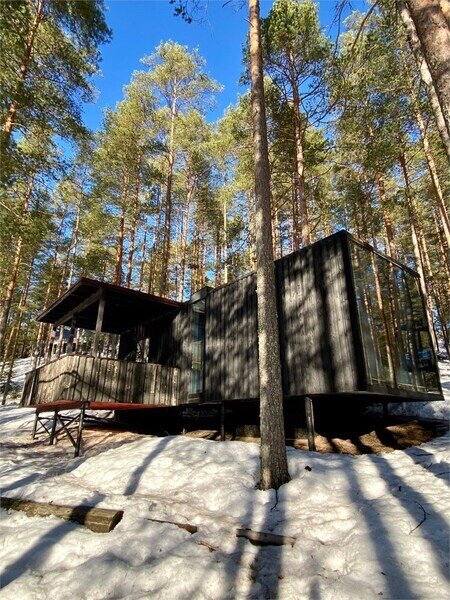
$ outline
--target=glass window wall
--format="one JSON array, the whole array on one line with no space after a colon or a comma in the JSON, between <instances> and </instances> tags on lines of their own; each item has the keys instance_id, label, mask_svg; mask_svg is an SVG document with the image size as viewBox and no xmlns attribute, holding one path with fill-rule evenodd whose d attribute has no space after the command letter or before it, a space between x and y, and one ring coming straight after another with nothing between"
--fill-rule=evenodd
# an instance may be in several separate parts
<instances>
[{"instance_id":1,"label":"glass window wall","mask_svg":"<svg viewBox=\"0 0 450 600\"><path fill-rule=\"evenodd\" d=\"M192 357L190 383L190 394L195 396L200 395L203 391L204 350L205 346L205 299L193 303L193 326L192 349Z\"/></svg>"},{"instance_id":2,"label":"glass window wall","mask_svg":"<svg viewBox=\"0 0 450 600\"><path fill-rule=\"evenodd\" d=\"M350 247L358 312L361 330L368 383L377 386L405 389L413 391L438 391L437 369L418 280L410 271L401 267L350 239Z\"/></svg>"}]
</instances>

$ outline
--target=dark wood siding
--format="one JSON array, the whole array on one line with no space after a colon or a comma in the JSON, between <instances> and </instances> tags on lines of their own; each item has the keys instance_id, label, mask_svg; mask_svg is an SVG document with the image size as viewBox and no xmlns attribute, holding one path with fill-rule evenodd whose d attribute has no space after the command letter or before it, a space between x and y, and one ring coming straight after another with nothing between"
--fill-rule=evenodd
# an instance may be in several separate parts
<instances>
[{"instance_id":1,"label":"dark wood siding","mask_svg":"<svg viewBox=\"0 0 450 600\"><path fill-rule=\"evenodd\" d=\"M349 282L345 271L344 252L347 241L345 235L336 235L275 261L278 299L280 338L284 396L358 390L358 380L349 302ZM206 306L205 396L206 401L216 401L259 397L257 330L257 299L255 274L251 274L209 293Z\"/></svg>"},{"instance_id":2,"label":"dark wood siding","mask_svg":"<svg viewBox=\"0 0 450 600\"><path fill-rule=\"evenodd\" d=\"M346 273L345 251L348 237L344 234L337 234L276 261L275 265L278 299L280 338L284 396L299 396L307 394L354 391L359 389L356 356L350 306L351 280ZM257 299L255 274L250 274L222 287L210 290L206 297L206 332L203 400L207 402L237 399L257 398L259 393L257 322ZM151 362L180 368L180 403L189 403L189 388L191 361L192 319L192 304L187 303L180 312L149 324Z\"/></svg>"},{"instance_id":3,"label":"dark wood siding","mask_svg":"<svg viewBox=\"0 0 450 600\"><path fill-rule=\"evenodd\" d=\"M296 396L306 394L349 391L358 389L357 384L358 380L352 328L350 314L348 281L345 274L344 246L347 242L344 235L336 235L276 261L276 275L278 291L281 357L282 361L284 394L288 396Z\"/></svg>"},{"instance_id":4,"label":"dark wood siding","mask_svg":"<svg viewBox=\"0 0 450 600\"><path fill-rule=\"evenodd\" d=\"M223 287L213 290L208 294L206 304L205 382L204 401L217 401L233 399L256 398L259 394L257 331L256 291L255 275L251 274Z\"/></svg>"},{"instance_id":5,"label":"dark wood siding","mask_svg":"<svg viewBox=\"0 0 450 600\"><path fill-rule=\"evenodd\" d=\"M191 359L192 321L192 304L185 304L182 309L178 312L150 323L146 334L150 339L150 345L149 362L180 368L179 394L179 404L188 403Z\"/></svg>"}]
</instances>

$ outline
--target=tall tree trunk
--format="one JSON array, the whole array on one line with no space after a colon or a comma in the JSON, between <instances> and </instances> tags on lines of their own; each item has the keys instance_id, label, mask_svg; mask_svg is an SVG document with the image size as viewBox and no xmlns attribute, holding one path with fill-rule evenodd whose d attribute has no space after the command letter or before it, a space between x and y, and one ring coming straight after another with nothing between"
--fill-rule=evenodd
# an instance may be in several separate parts
<instances>
[{"instance_id":1,"label":"tall tree trunk","mask_svg":"<svg viewBox=\"0 0 450 600\"><path fill-rule=\"evenodd\" d=\"M176 111L176 95L174 95L171 108L171 123L169 140L168 171L166 191L165 217L164 226L164 233L162 255L162 264L160 276L160 283L161 295L164 296L167 294L169 279L170 255L171 229L172 207L172 195L173 177L175 157L174 154L174 135Z\"/></svg>"},{"instance_id":2,"label":"tall tree trunk","mask_svg":"<svg viewBox=\"0 0 450 600\"><path fill-rule=\"evenodd\" d=\"M215 287L221 286L222 270L221 245L221 227L217 224L215 235L214 261L215 269L215 274L214 279Z\"/></svg>"},{"instance_id":3,"label":"tall tree trunk","mask_svg":"<svg viewBox=\"0 0 450 600\"><path fill-rule=\"evenodd\" d=\"M31 263L27 277L26 283L19 302L17 313L17 321L14 328L12 330L8 344L9 348L5 352L5 358L7 354L9 354L10 364L6 379L2 401L2 405L5 405L7 394L8 394L13 372L20 332L21 332L24 313L28 298L33 270L36 257L34 257Z\"/></svg>"},{"instance_id":4,"label":"tall tree trunk","mask_svg":"<svg viewBox=\"0 0 450 600\"><path fill-rule=\"evenodd\" d=\"M428 65L435 90L442 110L448 133L450 134L450 29L441 6L441 0L407 0L411 16L416 28L425 59Z\"/></svg>"},{"instance_id":5,"label":"tall tree trunk","mask_svg":"<svg viewBox=\"0 0 450 600\"><path fill-rule=\"evenodd\" d=\"M13 361L16 356L15 352L17 347L17 337L20 332L23 315L30 287L36 255L31 262L26 279L25 285L20 296L20 299L17 308L15 321L10 329L7 341L4 350L4 358L1 370L1 375L3 375L5 364L8 358ZM11 351L12 346L13 350Z\"/></svg>"},{"instance_id":6,"label":"tall tree trunk","mask_svg":"<svg viewBox=\"0 0 450 600\"><path fill-rule=\"evenodd\" d=\"M380 205L385 233L386 239L386 246L389 251L390 256L395 260L398 260L397 248L394 239L393 220L387 203L385 183L380 171L377 171L376 176L380 201Z\"/></svg>"},{"instance_id":7,"label":"tall tree trunk","mask_svg":"<svg viewBox=\"0 0 450 600\"><path fill-rule=\"evenodd\" d=\"M450 299L450 256L449 249L446 244L443 230L441 225L440 216L437 211L437 208L433 213L433 217L435 228L435 232L437 241L437 245L439 257L443 268L445 272L446 279L446 283L445 287Z\"/></svg>"},{"instance_id":8,"label":"tall tree trunk","mask_svg":"<svg viewBox=\"0 0 450 600\"><path fill-rule=\"evenodd\" d=\"M261 489L278 488L289 480L285 442L283 408L283 397L280 356L278 322L272 240L271 213L270 176L264 91L259 0L249 0L251 92L251 98L255 171L256 235L256 270L258 305L258 335L260 388L261 466Z\"/></svg>"},{"instance_id":9,"label":"tall tree trunk","mask_svg":"<svg viewBox=\"0 0 450 600\"><path fill-rule=\"evenodd\" d=\"M2 130L2 148L6 149L9 146L11 135L14 129L16 116L19 106L19 100L28 71L37 33L42 20L43 14L44 0L38 0L36 7L36 12L34 17L27 37L23 61L19 68L18 85L14 96L11 100L11 103L8 108L4 124Z\"/></svg>"},{"instance_id":10,"label":"tall tree trunk","mask_svg":"<svg viewBox=\"0 0 450 600\"><path fill-rule=\"evenodd\" d=\"M227 202L225 194L224 196L222 210L223 234L223 283L226 284L228 283L228 229L227 206Z\"/></svg>"},{"instance_id":11,"label":"tall tree trunk","mask_svg":"<svg viewBox=\"0 0 450 600\"><path fill-rule=\"evenodd\" d=\"M408 171L407 170L405 154L402 152L399 157L405 186L405 193L409 215L412 240L413 244L413 251L417 270L419 274L421 290L425 300L426 314L428 324L433 344L437 350L437 348L432 307L430 287L426 277L424 261L420 246L419 233L418 231L419 227L416 208L410 187Z\"/></svg>"},{"instance_id":12,"label":"tall tree trunk","mask_svg":"<svg viewBox=\"0 0 450 600\"><path fill-rule=\"evenodd\" d=\"M139 217L139 196L141 179L140 176L142 160L142 153L140 151L137 162L137 169L135 183L133 209L133 215L130 233L130 244L127 265L126 284L128 288L131 285L135 247L136 234Z\"/></svg>"},{"instance_id":13,"label":"tall tree trunk","mask_svg":"<svg viewBox=\"0 0 450 600\"><path fill-rule=\"evenodd\" d=\"M157 270L157 265L160 253L161 238L162 234L161 228L162 218L161 191L159 186L158 189L158 198L157 207L158 215L154 229L153 237L153 241L151 249L149 273L148 290L149 293L155 293Z\"/></svg>"},{"instance_id":14,"label":"tall tree trunk","mask_svg":"<svg viewBox=\"0 0 450 600\"><path fill-rule=\"evenodd\" d=\"M394 346L393 333L390 326L384 301L376 259L376 255L372 252L371 255L372 265L375 283L375 288L379 312L383 325L385 337L386 353L390 382L393 387L397 387L396 375L394 366L395 362L394 354L393 350ZM373 234L372 239L372 243L375 250L377 250L377 241L375 235Z\"/></svg>"},{"instance_id":15,"label":"tall tree trunk","mask_svg":"<svg viewBox=\"0 0 450 600\"><path fill-rule=\"evenodd\" d=\"M115 272L115 283L118 285L122 285L123 272L122 268L124 249L125 227L125 210L126 209L122 208L120 217L119 226L119 233L117 245L116 263Z\"/></svg>"},{"instance_id":16,"label":"tall tree trunk","mask_svg":"<svg viewBox=\"0 0 450 600\"><path fill-rule=\"evenodd\" d=\"M251 192L247 194L248 212L249 241L249 269L252 273L256 268L255 251L255 224L254 203Z\"/></svg>"},{"instance_id":17,"label":"tall tree trunk","mask_svg":"<svg viewBox=\"0 0 450 600\"><path fill-rule=\"evenodd\" d=\"M54 248L50 272L48 277L44 303L44 307L48 306L52 294L53 284L53 277L56 270L63 232L65 216L61 219L57 234L56 241ZM41 354L41 345L43 342L44 348L47 348L51 337L54 336L53 328L46 324L40 322L38 329L35 346L32 368L35 369L39 358ZM55 296L59 295L57 289Z\"/></svg>"},{"instance_id":18,"label":"tall tree trunk","mask_svg":"<svg viewBox=\"0 0 450 600\"><path fill-rule=\"evenodd\" d=\"M142 291L144 286L145 262L146 263L147 241L147 231L145 231L143 240L141 258L141 264L139 282L139 291Z\"/></svg>"},{"instance_id":19,"label":"tall tree trunk","mask_svg":"<svg viewBox=\"0 0 450 600\"><path fill-rule=\"evenodd\" d=\"M295 182L296 196L294 206L297 205L298 209L293 213L294 221L294 250L299 249L298 222L298 210L299 208L301 224L301 239L302 245L307 245L311 243L311 231L308 212L304 166L303 129L302 129L300 105L300 96L295 75L294 59L292 55L289 57L291 86L293 95L294 128L295 138L296 160Z\"/></svg>"},{"instance_id":20,"label":"tall tree trunk","mask_svg":"<svg viewBox=\"0 0 450 600\"><path fill-rule=\"evenodd\" d=\"M68 274L67 289L72 285L75 267L75 262L77 258L78 250L79 229L80 219L80 207L78 204L77 208L75 221L72 232L73 245L72 248L72 258L70 262L69 275Z\"/></svg>"},{"instance_id":21,"label":"tall tree trunk","mask_svg":"<svg viewBox=\"0 0 450 600\"><path fill-rule=\"evenodd\" d=\"M426 87L428 95L439 133L447 155L448 160L450 163L450 126L447 112L447 121L431 72L431 68L427 61L424 48L421 44L425 41L418 35L417 26L411 14L411 3L407 0L396 0L397 7L406 32L407 39L421 77ZM429 2L435 4L435 0L429 0ZM420 26L424 26L423 21Z\"/></svg>"},{"instance_id":22,"label":"tall tree trunk","mask_svg":"<svg viewBox=\"0 0 450 600\"><path fill-rule=\"evenodd\" d=\"M420 132L424 151L433 187L435 198L435 203L439 213L448 249L450 247L450 221L444 199L444 195L440 181L437 168L431 148L423 119L421 114L417 111L416 118Z\"/></svg>"},{"instance_id":23,"label":"tall tree trunk","mask_svg":"<svg viewBox=\"0 0 450 600\"><path fill-rule=\"evenodd\" d=\"M3 301L3 307L0 314L0 355L3 354L3 349L7 326L17 279L19 272L21 262L22 254L23 240L22 236L19 236L15 251L11 274L7 285L5 297Z\"/></svg>"},{"instance_id":24,"label":"tall tree trunk","mask_svg":"<svg viewBox=\"0 0 450 600\"><path fill-rule=\"evenodd\" d=\"M186 195L186 200L182 220L180 238L180 266L178 283L177 288L177 297L180 302L184 299L186 272L186 261L187 239L189 224L189 219L192 196L194 189L195 182L188 182L188 187Z\"/></svg>"},{"instance_id":25,"label":"tall tree trunk","mask_svg":"<svg viewBox=\"0 0 450 600\"><path fill-rule=\"evenodd\" d=\"M6 289L6 293L2 300L2 308L0 312L0 357L3 353L3 349L7 325L13 297L21 263L23 248L23 236L20 232L17 242L10 276ZM34 184L34 176L28 186L23 205L23 217L25 218L29 211L30 202Z\"/></svg>"},{"instance_id":26,"label":"tall tree trunk","mask_svg":"<svg viewBox=\"0 0 450 600\"><path fill-rule=\"evenodd\" d=\"M447 246L450 250L450 222L446 206L445 205L443 192L439 177L437 166L433 155L426 128L424 119L422 115L413 83L413 79L409 67L408 62L403 54L402 60L407 77L409 90L416 120L420 133L423 148L427 163L434 192L436 204L439 212L442 225L446 240Z\"/></svg>"}]
</instances>

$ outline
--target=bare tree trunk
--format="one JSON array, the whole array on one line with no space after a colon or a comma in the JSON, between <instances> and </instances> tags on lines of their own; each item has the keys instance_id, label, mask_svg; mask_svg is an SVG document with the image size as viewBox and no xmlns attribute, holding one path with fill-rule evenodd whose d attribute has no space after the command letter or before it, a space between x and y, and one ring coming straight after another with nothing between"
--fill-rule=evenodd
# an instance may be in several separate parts
<instances>
[{"instance_id":1,"label":"bare tree trunk","mask_svg":"<svg viewBox=\"0 0 450 600\"><path fill-rule=\"evenodd\" d=\"M441 107L448 132L450 133L450 29L441 6L441 0L407 0L411 16L416 28L425 59L428 65L435 90Z\"/></svg>"},{"instance_id":2,"label":"bare tree trunk","mask_svg":"<svg viewBox=\"0 0 450 600\"><path fill-rule=\"evenodd\" d=\"M420 132L425 156L426 158L435 195L435 203L439 212L440 218L442 225L447 245L447 248L450 248L450 221L444 199L444 194L441 186L437 168L431 149L422 115L417 111L416 117Z\"/></svg>"},{"instance_id":3,"label":"bare tree trunk","mask_svg":"<svg viewBox=\"0 0 450 600\"><path fill-rule=\"evenodd\" d=\"M215 233L214 261L215 269L215 274L214 279L215 287L221 285L222 270L221 247L221 229L219 225L217 225Z\"/></svg>"},{"instance_id":4,"label":"bare tree trunk","mask_svg":"<svg viewBox=\"0 0 450 600\"><path fill-rule=\"evenodd\" d=\"M188 234L189 218L192 196L195 184L192 182L188 184L184 213L183 212L182 221L180 238L180 265L179 278L177 288L177 297L179 301L183 300L185 289L186 267L187 236Z\"/></svg>"},{"instance_id":5,"label":"bare tree trunk","mask_svg":"<svg viewBox=\"0 0 450 600\"><path fill-rule=\"evenodd\" d=\"M157 269L157 264L160 252L160 244L162 232L161 231L162 214L161 197L161 192L159 188L158 195L158 203L157 207L158 211L158 216L155 227L153 237L153 241L151 249L150 262L149 274L148 291L150 293L155 293Z\"/></svg>"},{"instance_id":6,"label":"bare tree trunk","mask_svg":"<svg viewBox=\"0 0 450 600\"><path fill-rule=\"evenodd\" d=\"M144 282L145 264L146 260L147 244L147 231L145 231L144 234L142 249L141 258L141 264L139 282L139 291L143 291Z\"/></svg>"},{"instance_id":7,"label":"bare tree trunk","mask_svg":"<svg viewBox=\"0 0 450 600\"><path fill-rule=\"evenodd\" d=\"M30 264L23 291L22 291L17 308L17 314L14 325L11 328L6 345L5 346L4 357L10 357L13 361L15 357L15 351L17 344L15 341L19 333L21 328L23 315L25 310L26 304L28 298L34 266L36 260L36 256L34 256ZM14 340L14 350L11 353L10 349L12 346Z\"/></svg>"},{"instance_id":8,"label":"bare tree trunk","mask_svg":"<svg viewBox=\"0 0 450 600\"><path fill-rule=\"evenodd\" d=\"M70 262L69 275L68 274L67 289L72 285L75 267L75 262L77 258L78 250L79 227L80 221L80 206L77 206L75 222L72 233L73 242L72 259Z\"/></svg>"},{"instance_id":9,"label":"bare tree trunk","mask_svg":"<svg viewBox=\"0 0 450 600\"><path fill-rule=\"evenodd\" d=\"M300 96L295 75L294 66L294 60L292 56L289 57L290 65L290 74L293 97L294 125L296 156L296 170L295 174L296 190L296 199L294 206L298 207L295 213L294 224L294 250L299 249L298 228L298 214L296 214L299 208L301 224L301 241L302 245L307 245L311 243L311 230L309 220L305 180L304 165L303 132L302 128L300 106Z\"/></svg>"},{"instance_id":10,"label":"bare tree trunk","mask_svg":"<svg viewBox=\"0 0 450 600\"><path fill-rule=\"evenodd\" d=\"M252 196L249 192L247 195L248 207L249 231L249 268L252 273L256 269L255 252L255 223L254 204Z\"/></svg>"},{"instance_id":11,"label":"bare tree trunk","mask_svg":"<svg viewBox=\"0 0 450 600\"><path fill-rule=\"evenodd\" d=\"M300 185L298 179L298 177L294 177L292 188L292 251L298 250L300 247L300 234L301 230L299 210L299 199L300 193L299 189Z\"/></svg>"},{"instance_id":12,"label":"bare tree trunk","mask_svg":"<svg viewBox=\"0 0 450 600\"><path fill-rule=\"evenodd\" d=\"M140 153L138 158L135 184L133 208L133 215L130 233L130 244L127 265L126 284L128 288L131 285L135 247L136 234L139 217L139 203L140 181L140 173L142 161L142 153Z\"/></svg>"},{"instance_id":13,"label":"bare tree trunk","mask_svg":"<svg viewBox=\"0 0 450 600\"><path fill-rule=\"evenodd\" d=\"M61 222L57 237L57 241L54 248L53 256L50 273L48 278L44 303L44 307L48 306L51 295L53 285L53 276L56 269L62 233L63 219ZM52 333L52 329L42 322L40 322L36 339L32 368L36 368L41 352L41 343L44 342L44 348L46 348ZM48 327L47 332L44 330Z\"/></svg>"},{"instance_id":14,"label":"bare tree trunk","mask_svg":"<svg viewBox=\"0 0 450 600\"><path fill-rule=\"evenodd\" d=\"M450 299L450 256L449 249L446 244L444 233L441 226L440 216L436 208L433 212L433 216L437 241L438 252L441 263L445 271L446 279L446 283L445 288Z\"/></svg>"},{"instance_id":15,"label":"bare tree trunk","mask_svg":"<svg viewBox=\"0 0 450 600\"><path fill-rule=\"evenodd\" d=\"M22 327L23 318L28 298L33 270L35 261L34 257L30 266L29 271L24 289L22 293L18 307L17 321L11 333L8 345L11 349L5 350L5 358L7 354L9 354L10 364L6 379L2 401L2 405L5 405L7 394L8 394L13 372L20 332Z\"/></svg>"},{"instance_id":16,"label":"bare tree trunk","mask_svg":"<svg viewBox=\"0 0 450 600\"><path fill-rule=\"evenodd\" d=\"M417 30L417 25L411 14L411 0L396 0L397 7L406 32L409 45L416 62L421 77L426 87L439 133L447 155L448 160L450 163L450 125L447 111L447 120L431 72L431 68L427 61L425 50L422 44L423 41ZM435 0L429 0L430 4L436 4ZM450 76L448 67L446 76ZM421 21L421 28L425 24ZM447 95L447 103L449 99Z\"/></svg>"},{"instance_id":17,"label":"bare tree trunk","mask_svg":"<svg viewBox=\"0 0 450 600\"><path fill-rule=\"evenodd\" d=\"M425 299L426 307L426 316L433 344L437 350L437 346L433 316L431 297L431 291L426 277L424 261L421 250L420 245L418 229L419 228L416 208L412 194L410 189L409 178L406 165L406 160L403 151L400 155L400 162L405 185L405 192L410 220L410 224L414 256L417 270L419 274L421 290Z\"/></svg>"},{"instance_id":18,"label":"bare tree trunk","mask_svg":"<svg viewBox=\"0 0 450 600\"><path fill-rule=\"evenodd\" d=\"M225 195L224 196L223 205L222 209L223 225L223 282L224 284L228 283L228 228L227 207L227 203Z\"/></svg>"},{"instance_id":19,"label":"bare tree trunk","mask_svg":"<svg viewBox=\"0 0 450 600\"><path fill-rule=\"evenodd\" d=\"M164 225L164 233L162 255L162 266L160 276L160 283L161 295L164 296L167 294L169 278L170 256L171 228L172 206L172 197L173 175L175 158L174 153L174 138L176 107L176 97L174 96L171 109L171 125L169 141L168 170L166 193L165 218Z\"/></svg>"},{"instance_id":20,"label":"bare tree trunk","mask_svg":"<svg viewBox=\"0 0 450 600\"><path fill-rule=\"evenodd\" d=\"M117 245L116 263L115 272L115 283L118 285L122 285L123 272L122 268L124 249L125 225L125 210L123 207L120 216L119 233Z\"/></svg>"},{"instance_id":21,"label":"bare tree trunk","mask_svg":"<svg viewBox=\"0 0 450 600\"><path fill-rule=\"evenodd\" d=\"M19 234L15 251L10 277L6 288L6 292L2 302L2 308L0 314L0 355L3 355L3 348L6 331L7 326L17 279L19 272L21 263L23 247L23 238L22 234ZM29 211L30 202L34 184L34 177L29 184L25 197L23 207L23 218L27 215Z\"/></svg>"},{"instance_id":22,"label":"bare tree trunk","mask_svg":"<svg viewBox=\"0 0 450 600\"><path fill-rule=\"evenodd\" d=\"M409 90L416 120L420 132L422 144L435 194L436 205L438 209L448 248L450 249L450 222L444 200L444 196L439 177L437 166L433 155L426 128L424 119L421 112L414 87L412 76L410 72L408 62L403 55L403 63L407 77Z\"/></svg>"},{"instance_id":23,"label":"bare tree trunk","mask_svg":"<svg viewBox=\"0 0 450 600\"><path fill-rule=\"evenodd\" d=\"M198 228L195 228L193 237L192 246L192 252L191 254L192 258L192 262L190 268L190 280L191 294L199 290L199 279L198 275L199 263L199 233Z\"/></svg>"},{"instance_id":24,"label":"bare tree trunk","mask_svg":"<svg viewBox=\"0 0 450 600\"><path fill-rule=\"evenodd\" d=\"M249 0L251 88L251 98L255 168L256 238L256 249L258 309L258 333L260 396L261 458L261 489L278 488L289 480L285 443L283 408L283 401L275 279L275 269L273 259L271 220L270 177L264 91L259 0Z\"/></svg>"},{"instance_id":25,"label":"bare tree trunk","mask_svg":"<svg viewBox=\"0 0 450 600\"><path fill-rule=\"evenodd\" d=\"M18 85L15 95L8 108L4 124L2 130L2 148L6 149L9 146L10 138L16 124L15 120L19 104L19 98L23 88L25 80L27 75L37 33L42 20L43 14L44 0L38 0L36 8L36 13L28 33L23 60L19 68Z\"/></svg>"},{"instance_id":26,"label":"bare tree trunk","mask_svg":"<svg viewBox=\"0 0 450 600\"><path fill-rule=\"evenodd\" d=\"M377 170L376 176L380 201L380 205L386 238L386 246L389 251L390 256L395 260L398 260L397 248L394 239L393 221L387 203L385 184L384 179L380 172Z\"/></svg>"},{"instance_id":27,"label":"bare tree trunk","mask_svg":"<svg viewBox=\"0 0 450 600\"><path fill-rule=\"evenodd\" d=\"M395 363L393 348L394 348L394 342L392 338L392 332L388 321L387 314L382 293L378 270L374 253L371 253L372 266L375 282L375 287L378 307L382 322L385 335L388 366L390 381L393 387L397 387L397 384L394 365ZM377 242L374 234L372 242L375 249L377 249Z\"/></svg>"},{"instance_id":28,"label":"bare tree trunk","mask_svg":"<svg viewBox=\"0 0 450 600\"><path fill-rule=\"evenodd\" d=\"M10 278L6 290L6 294L3 303L3 307L0 314L0 353L2 355L5 336L14 293L21 262L23 241L22 236L20 236L17 243Z\"/></svg>"}]
</instances>

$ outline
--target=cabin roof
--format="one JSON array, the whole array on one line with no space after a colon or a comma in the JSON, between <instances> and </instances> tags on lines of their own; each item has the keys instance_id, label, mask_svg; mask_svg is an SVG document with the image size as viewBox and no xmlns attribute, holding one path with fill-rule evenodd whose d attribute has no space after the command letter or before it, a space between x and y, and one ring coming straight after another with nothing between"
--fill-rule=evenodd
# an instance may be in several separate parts
<instances>
[{"instance_id":1,"label":"cabin roof","mask_svg":"<svg viewBox=\"0 0 450 600\"><path fill-rule=\"evenodd\" d=\"M59 325L68 325L74 318L75 326L84 329L95 330L98 308L101 295L105 300L105 304L102 331L109 333L122 333L136 326L175 311L179 311L184 303L176 301L105 282L82 277L61 296L51 304L38 316L37 321Z\"/></svg>"}]
</instances>

